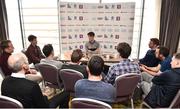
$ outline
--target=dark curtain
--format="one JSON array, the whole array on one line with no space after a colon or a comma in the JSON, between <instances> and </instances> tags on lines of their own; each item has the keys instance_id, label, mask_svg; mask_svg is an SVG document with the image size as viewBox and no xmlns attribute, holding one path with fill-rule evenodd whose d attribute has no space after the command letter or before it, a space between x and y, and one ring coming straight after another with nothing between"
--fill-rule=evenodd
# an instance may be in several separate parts
<instances>
[{"instance_id":1,"label":"dark curtain","mask_svg":"<svg viewBox=\"0 0 180 109\"><path fill-rule=\"evenodd\" d=\"M171 57L174 53L176 53L178 46L180 35L180 0L162 0L161 9L160 26L160 36L159 34L160 45L163 46L167 47L170 49L170 53Z\"/></svg>"},{"instance_id":2,"label":"dark curtain","mask_svg":"<svg viewBox=\"0 0 180 109\"><path fill-rule=\"evenodd\" d=\"M0 39L3 40L8 39L8 27L7 14L6 9L5 0L0 0Z\"/></svg>"},{"instance_id":3,"label":"dark curtain","mask_svg":"<svg viewBox=\"0 0 180 109\"><path fill-rule=\"evenodd\" d=\"M4 40L8 39L8 27L7 14L6 9L5 0L0 0L0 43L3 39ZM1 49L0 52L1 54Z\"/></svg>"}]
</instances>

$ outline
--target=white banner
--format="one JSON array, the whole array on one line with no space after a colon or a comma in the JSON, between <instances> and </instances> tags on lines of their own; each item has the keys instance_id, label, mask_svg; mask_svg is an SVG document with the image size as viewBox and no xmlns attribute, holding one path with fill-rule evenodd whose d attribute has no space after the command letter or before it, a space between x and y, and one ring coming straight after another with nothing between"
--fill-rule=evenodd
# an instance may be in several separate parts
<instances>
[{"instance_id":1,"label":"white banner","mask_svg":"<svg viewBox=\"0 0 180 109\"><path fill-rule=\"evenodd\" d=\"M91 32L91 31L95 33L95 40L96 40L100 43L101 47L101 52L106 53L112 53L116 52L115 47L116 49L117 44L121 42L126 42L132 45L134 20L135 8L135 3L133 2L126 3L110 4L104 4L82 3L78 3L60 2L59 10L60 14L59 13L60 23L60 30L61 36L60 40L61 44L61 53L67 52L79 48L83 50L84 52L85 48L85 44L88 40L87 32Z\"/></svg>"}]
</instances>

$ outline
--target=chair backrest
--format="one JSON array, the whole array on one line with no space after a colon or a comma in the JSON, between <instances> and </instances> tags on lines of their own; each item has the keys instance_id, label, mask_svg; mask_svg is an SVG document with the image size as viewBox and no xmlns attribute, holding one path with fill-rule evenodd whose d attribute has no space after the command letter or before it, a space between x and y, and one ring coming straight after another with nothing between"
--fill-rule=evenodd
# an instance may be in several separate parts
<instances>
[{"instance_id":1,"label":"chair backrest","mask_svg":"<svg viewBox=\"0 0 180 109\"><path fill-rule=\"evenodd\" d=\"M23 105L17 100L6 96L2 96L1 94L0 99L0 108L23 108Z\"/></svg>"},{"instance_id":2,"label":"chair backrest","mask_svg":"<svg viewBox=\"0 0 180 109\"><path fill-rule=\"evenodd\" d=\"M57 75L58 77L58 68L56 66L47 64L37 64L34 66L38 69L39 69L40 72L45 82L47 82L47 85L50 87L54 88L58 88Z\"/></svg>"},{"instance_id":3,"label":"chair backrest","mask_svg":"<svg viewBox=\"0 0 180 109\"><path fill-rule=\"evenodd\" d=\"M134 91L137 86L137 85L141 78L140 74L134 73L130 73L128 74L124 74L119 76L115 79L116 95L117 99L119 97L125 97L127 96L132 97Z\"/></svg>"},{"instance_id":4,"label":"chair backrest","mask_svg":"<svg viewBox=\"0 0 180 109\"><path fill-rule=\"evenodd\" d=\"M71 104L72 108L88 108L89 109L93 108L97 108L100 109L98 108L103 109L112 109L112 107L108 104L104 102L92 99L88 98L74 98L73 100L72 98Z\"/></svg>"},{"instance_id":5,"label":"chair backrest","mask_svg":"<svg viewBox=\"0 0 180 109\"><path fill-rule=\"evenodd\" d=\"M169 107L170 108L180 108L180 89L178 92L171 103Z\"/></svg>"},{"instance_id":6,"label":"chair backrest","mask_svg":"<svg viewBox=\"0 0 180 109\"><path fill-rule=\"evenodd\" d=\"M60 71L59 69L59 74L63 83L64 87L65 92L66 91L73 92L74 94L74 86L77 80L78 82L79 79L83 79L85 77L82 75L83 74L78 71L70 69L61 69Z\"/></svg>"},{"instance_id":7,"label":"chair backrest","mask_svg":"<svg viewBox=\"0 0 180 109\"><path fill-rule=\"evenodd\" d=\"M1 66L0 68L0 73L3 79L4 77L5 79L4 71L3 73Z\"/></svg>"}]
</instances>

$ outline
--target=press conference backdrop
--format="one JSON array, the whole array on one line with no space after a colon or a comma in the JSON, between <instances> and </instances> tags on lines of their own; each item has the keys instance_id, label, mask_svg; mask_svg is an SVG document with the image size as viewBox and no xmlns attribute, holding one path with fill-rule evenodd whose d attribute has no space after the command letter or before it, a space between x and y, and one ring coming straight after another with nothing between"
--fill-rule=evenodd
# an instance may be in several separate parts
<instances>
[{"instance_id":1,"label":"press conference backdrop","mask_svg":"<svg viewBox=\"0 0 180 109\"><path fill-rule=\"evenodd\" d=\"M105 53L111 54L116 52L115 48L119 42L126 42L132 45L133 33L134 22L135 8L135 4L134 2L110 4L106 4L84 3L77 3L61 2L59 5L59 21L60 31L61 53L63 53L71 51L78 48L83 50L84 52L85 48L85 44L88 40L87 33L91 31L95 32L95 40L96 40L100 43L101 47L101 52L107 54Z\"/></svg>"}]
</instances>

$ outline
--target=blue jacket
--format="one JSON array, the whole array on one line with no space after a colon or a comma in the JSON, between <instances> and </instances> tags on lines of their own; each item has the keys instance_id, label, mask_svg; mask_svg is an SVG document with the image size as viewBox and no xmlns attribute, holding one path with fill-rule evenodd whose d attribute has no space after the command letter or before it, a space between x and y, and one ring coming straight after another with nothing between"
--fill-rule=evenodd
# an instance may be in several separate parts
<instances>
[{"instance_id":1,"label":"blue jacket","mask_svg":"<svg viewBox=\"0 0 180 109\"><path fill-rule=\"evenodd\" d=\"M144 58L143 58L139 60L140 64L143 64L149 67L154 67L158 65L160 61L160 60L156 58L155 54L155 50L148 50Z\"/></svg>"}]
</instances>

